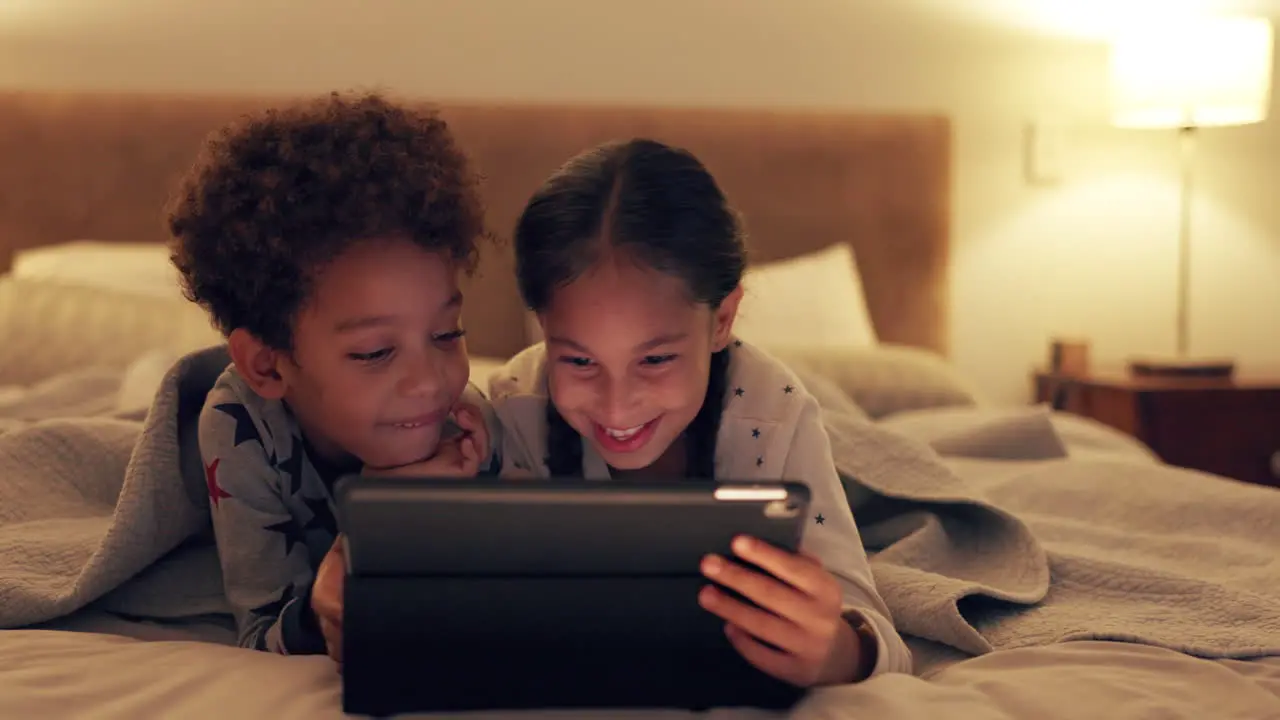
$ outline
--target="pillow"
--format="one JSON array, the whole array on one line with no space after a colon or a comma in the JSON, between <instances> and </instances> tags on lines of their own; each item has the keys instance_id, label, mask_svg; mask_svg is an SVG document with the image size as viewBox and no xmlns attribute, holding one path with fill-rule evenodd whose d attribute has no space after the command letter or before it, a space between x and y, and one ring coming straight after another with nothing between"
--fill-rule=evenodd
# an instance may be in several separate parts
<instances>
[{"instance_id":1,"label":"pillow","mask_svg":"<svg viewBox=\"0 0 1280 720\"><path fill-rule=\"evenodd\" d=\"M924 349L895 345L879 345L871 348L840 350L818 347L771 348L769 352L791 367L803 378L807 372L820 376L830 381L845 393L874 420L902 411L941 407L985 405L986 401L974 385L963 377L943 357Z\"/></svg>"},{"instance_id":2,"label":"pillow","mask_svg":"<svg viewBox=\"0 0 1280 720\"><path fill-rule=\"evenodd\" d=\"M744 294L734 326L735 335L760 347L797 346L840 348L863 348L877 345L878 339L871 321L853 251L849 244L839 243L817 252L749 268L743 280Z\"/></svg>"},{"instance_id":3,"label":"pillow","mask_svg":"<svg viewBox=\"0 0 1280 720\"><path fill-rule=\"evenodd\" d=\"M162 243L117 243L89 240L79 240L71 242L18 251L14 256L11 273L13 277L35 280L57 281L65 284L104 288L135 294L181 298L182 293L177 270L170 261L168 248Z\"/></svg>"},{"instance_id":4,"label":"pillow","mask_svg":"<svg viewBox=\"0 0 1280 720\"><path fill-rule=\"evenodd\" d=\"M0 384L27 385L68 371L94 367L124 368L150 351L165 350L181 354L224 341L221 334L214 329L202 308L180 297L161 297L45 279L0 276Z\"/></svg>"},{"instance_id":5,"label":"pillow","mask_svg":"<svg viewBox=\"0 0 1280 720\"><path fill-rule=\"evenodd\" d=\"M487 397L489 385L489 378L506 364L507 360L501 358L472 355L469 359L470 370L469 381L477 386Z\"/></svg>"},{"instance_id":6,"label":"pillow","mask_svg":"<svg viewBox=\"0 0 1280 720\"><path fill-rule=\"evenodd\" d=\"M744 294L734 326L735 336L759 346L797 345L852 348L874 346L877 342L852 249L848 244L836 244L814 253L750 267L743 279ZM529 345L543 341L542 331L535 314L528 310L525 322Z\"/></svg>"},{"instance_id":7,"label":"pillow","mask_svg":"<svg viewBox=\"0 0 1280 720\"><path fill-rule=\"evenodd\" d=\"M838 415L864 421L871 420L866 412L842 389L828 377L808 368L791 366L793 371L804 387L817 401L825 416Z\"/></svg>"},{"instance_id":8,"label":"pillow","mask_svg":"<svg viewBox=\"0 0 1280 720\"><path fill-rule=\"evenodd\" d=\"M951 454L974 457L977 452L986 450L999 459L1033 459L1038 447L1040 457L1050 456L1053 443L1058 446L1058 453L1077 458L1090 458L1159 463L1159 457L1140 441L1105 424L1080 416L1053 410L1046 405L1021 407L988 406L984 407L931 409L898 413L882 422L885 427L931 445L942 454L962 440L964 445ZM991 442L982 444L984 433Z\"/></svg>"},{"instance_id":9,"label":"pillow","mask_svg":"<svg viewBox=\"0 0 1280 720\"><path fill-rule=\"evenodd\" d=\"M525 315L526 342L527 346L534 345L544 341L543 332L536 313L532 311L526 310Z\"/></svg>"}]
</instances>

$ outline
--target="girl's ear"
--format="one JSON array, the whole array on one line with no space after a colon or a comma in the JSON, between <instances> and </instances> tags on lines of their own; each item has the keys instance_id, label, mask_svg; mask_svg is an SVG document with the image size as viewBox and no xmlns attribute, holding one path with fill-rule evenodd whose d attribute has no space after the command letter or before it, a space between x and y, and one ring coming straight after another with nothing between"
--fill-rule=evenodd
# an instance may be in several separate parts
<instances>
[{"instance_id":1,"label":"girl's ear","mask_svg":"<svg viewBox=\"0 0 1280 720\"><path fill-rule=\"evenodd\" d=\"M732 292L727 295L718 308L714 310L713 319L714 325L713 329L712 346L715 352L722 350L727 346L732 339L732 329L743 293L743 288L740 283Z\"/></svg>"},{"instance_id":2,"label":"girl's ear","mask_svg":"<svg viewBox=\"0 0 1280 720\"><path fill-rule=\"evenodd\" d=\"M254 392L265 399L276 400L283 398L285 393L285 383L278 366L284 359L281 352L271 348L246 330L239 328L230 333L228 340L229 353L238 372Z\"/></svg>"}]
</instances>

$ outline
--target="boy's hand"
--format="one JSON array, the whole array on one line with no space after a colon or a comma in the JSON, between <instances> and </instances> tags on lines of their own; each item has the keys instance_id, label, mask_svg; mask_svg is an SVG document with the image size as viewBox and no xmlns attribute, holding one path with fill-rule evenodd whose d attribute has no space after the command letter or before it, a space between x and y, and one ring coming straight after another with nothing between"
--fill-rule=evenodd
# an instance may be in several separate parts
<instances>
[{"instance_id":1,"label":"boy's hand","mask_svg":"<svg viewBox=\"0 0 1280 720\"><path fill-rule=\"evenodd\" d=\"M412 464L378 471L379 475L385 477L435 477L454 478L475 476L479 470L480 457L475 448L475 441L467 434L441 442L435 455L428 459Z\"/></svg>"},{"instance_id":2,"label":"boy's hand","mask_svg":"<svg viewBox=\"0 0 1280 720\"><path fill-rule=\"evenodd\" d=\"M342 654L343 603L346 570L342 535L339 535L320 564L313 584L310 602L325 641L327 654L336 662L341 672Z\"/></svg>"},{"instance_id":3,"label":"boy's hand","mask_svg":"<svg viewBox=\"0 0 1280 720\"><path fill-rule=\"evenodd\" d=\"M392 468L365 469L365 474L375 474L382 477L473 477L478 473L481 463L489 456L489 443L486 425L480 411L469 405L461 404L455 408L454 415L456 423L461 431L457 436L447 439L442 439L434 455L422 461Z\"/></svg>"},{"instance_id":4,"label":"boy's hand","mask_svg":"<svg viewBox=\"0 0 1280 720\"><path fill-rule=\"evenodd\" d=\"M488 458L491 452L487 426L481 411L473 406L465 403L461 403L456 406L454 413L455 421L464 434L472 439L478 462L482 462Z\"/></svg>"}]
</instances>

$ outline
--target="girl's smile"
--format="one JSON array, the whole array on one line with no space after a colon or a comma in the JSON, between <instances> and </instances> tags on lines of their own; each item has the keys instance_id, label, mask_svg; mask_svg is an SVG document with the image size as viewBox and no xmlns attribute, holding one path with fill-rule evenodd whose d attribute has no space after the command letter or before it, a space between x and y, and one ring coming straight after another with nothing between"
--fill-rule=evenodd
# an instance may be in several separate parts
<instances>
[{"instance_id":1,"label":"girl's smile","mask_svg":"<svg viewBox=\"0 0 1280 720\"><path fill-rule=\"evenodd\" d=\"M659 416L645 423L627 428L618 428L606 427L598 422L594 423L596 442L603 447L610 453L622 454L634 452L642 449L653 437L663 416Z\"/></svg>"},{"instance_id":2,"label":"girl's smile","mask_svg":"<svg viewBox=\"0 0 1280 720\"><path fill-rule=\"evenodd\" d=\"M623 248L615 248L572 282L560 287L541 315L549 358L549 387L559 414L599 453L609 466L622 471L647 469L666 455L702 408L708 384L711 355L725 343L740 291L735 291L717 310L691 300L683 279L646 267Z\"/></svg>"}]
</instances>

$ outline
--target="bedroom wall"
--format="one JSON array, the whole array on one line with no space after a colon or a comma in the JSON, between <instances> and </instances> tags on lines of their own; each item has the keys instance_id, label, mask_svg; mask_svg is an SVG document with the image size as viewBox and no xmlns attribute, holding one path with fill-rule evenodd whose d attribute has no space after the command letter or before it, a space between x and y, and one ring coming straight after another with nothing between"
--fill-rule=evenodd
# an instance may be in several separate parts
<instances>
[{"instance_id":1,"label":"bedroom wall","mask_svg":"<svg viewBox=\"0 0 1280 720\"><path fill-rule=\"evenodd\" d=\"M952 354L958 366L998 400L1023 403L1029 396L1028 372L1044 358L1047 338L1055 333L1089 337L1099 363L1117 363L1129 354L1173 349L1177 144L1170 133L1112 130L1105 126L1105 50L1078 33L1057 37L1024 23L1019 30L1000 29L973 17L949 17L927 0L914 7L900 0L609 0L384 0L372 5L345 0L186 0L0 0L0 85L9 87L273 92L378 85L416 94L459 97L846 107L868 109L945 111L955 119L956 153ZM1194 352L1236 355L1246 369L1280 368L1280 338L1273 319L1280 304L1280 206L1270 198L1280 180L1280 117L1264 125L1203 133L1191 315ZM1048 187L1023 181L1022 128L1035 115L1066 124L1064 180Z\"/></svg>"}]
</instances>

